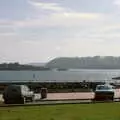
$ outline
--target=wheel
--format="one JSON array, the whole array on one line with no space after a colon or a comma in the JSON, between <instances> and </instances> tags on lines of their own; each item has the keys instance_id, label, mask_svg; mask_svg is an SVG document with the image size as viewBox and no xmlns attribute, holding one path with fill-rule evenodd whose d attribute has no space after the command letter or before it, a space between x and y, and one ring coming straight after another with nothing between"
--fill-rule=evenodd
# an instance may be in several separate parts
<instances>
[{"instance_id":1,"label":"wheel","mask_svg":"<svg viewBox=\"0 0 120 120\"><path fill-rule=\"evenodd\" d=\"M114 96L112 96L111 99L111 101L114 101Z\"/></svg>"},{"instance_id":2,"label":"wheel","mask_svg":"<svg viewBox=\"0 0 120 120\"><path fill-rule=\"evenodd\" d=\"M27 101L32 102L34 101L34 96L33 96L26 98Z\"/></svg>"},{"instance_id":3,"label":"wheel","mask_svg":"<svg viewBox=\"0 0 120 120\"><path fill-rule=\"evenodd\" d=\"M6 104L9 104L8 100L4 100L5 105Z\"/></svg>"},{"instance_id":4,"label":"wheel","mask_svg":"<svg viewBox=\"0 0 120 120\"><path fill-rule=\"evenodd\" d=\"M32 103L34 101L34 97L31 97L30 100Z\"/></svg>"},{"instance_id":5,"label":"wheel","mask_svg":"<svg viewBox=\"0 0 120 120\"><path fill-rule=\"evenodd\" d=\"M95 103L97 101L94 99L92 99L92 103Z\"/></svg>"}]
</instances>

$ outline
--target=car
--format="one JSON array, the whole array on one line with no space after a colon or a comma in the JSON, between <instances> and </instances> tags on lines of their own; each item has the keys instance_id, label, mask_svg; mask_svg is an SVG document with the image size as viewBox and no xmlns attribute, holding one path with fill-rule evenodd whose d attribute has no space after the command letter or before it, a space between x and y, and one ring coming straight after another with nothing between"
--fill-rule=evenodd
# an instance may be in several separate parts
<instances>
[{"instance_id":1,"label":"car","mask_svg":"<svg viewBox=\"0 0 120 120\"><path fill-rule=\"evenodd\" d=\"M97 85L96 87L94 100L99 101L103 100L102 101L108 100L112 100L113 102L114 98L115 91L114 90L114 86L113 86L109 84L106 84L102 85Z\"/></svg>"},{"instance_id":2,"label":"car","mask_svg":"<svg viewBox=\"0 0 120 120\"><path fill-rule=\"evenodd\" d=\"M3 97L5 105L6 104L24 104L26 102L31 101L31 103L34 99L34 92L32 91L30 91L29 87L25 85L8 85L10 86L6 87L3 93Z\"/></svg>"}]
</instances>

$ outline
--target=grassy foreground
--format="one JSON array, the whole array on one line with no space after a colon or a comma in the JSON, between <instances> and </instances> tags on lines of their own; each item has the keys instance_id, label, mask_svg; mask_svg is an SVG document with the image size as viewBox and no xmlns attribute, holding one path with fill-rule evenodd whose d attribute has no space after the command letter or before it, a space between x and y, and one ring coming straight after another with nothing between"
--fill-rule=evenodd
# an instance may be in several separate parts
<instances>
[{"instance_id":1,"label":"grassy foreground","mask_svg":"<svg viewBox=\"0 0 120 120\"><path fill-rule=\"evenodd\" d=\"M46 106L42 106L26 107L22 107L4 108L0 108L0 120L120 120L120 103L99 103L95 104L78 104L64 105Z\"/></svg>"}]
</instances>

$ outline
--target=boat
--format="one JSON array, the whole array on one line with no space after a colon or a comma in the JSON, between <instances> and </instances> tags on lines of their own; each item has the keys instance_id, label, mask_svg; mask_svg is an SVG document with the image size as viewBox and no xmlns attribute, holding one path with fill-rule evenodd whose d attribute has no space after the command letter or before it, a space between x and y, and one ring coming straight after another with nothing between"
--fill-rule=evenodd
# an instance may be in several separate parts
<instances>
[{"instance_id":1,"label":"boat","mask_svg":"<svg viewBox=\"0 0 120 120\"><path fill-rule=\"evenodd\" d=\"M63 68L57 68L57 71L67 71L69 69Z\"/></svg>"}]
</instances>

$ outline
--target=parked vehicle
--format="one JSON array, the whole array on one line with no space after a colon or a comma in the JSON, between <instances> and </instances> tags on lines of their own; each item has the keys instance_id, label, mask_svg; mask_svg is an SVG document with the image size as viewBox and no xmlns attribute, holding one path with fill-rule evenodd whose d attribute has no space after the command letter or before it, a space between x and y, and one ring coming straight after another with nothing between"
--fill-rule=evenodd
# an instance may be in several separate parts
<instances>
[{"instance_id":1,"label":"parked vehicle","mask_svg":"<svg viewBox=\"0 0 120 120\"><path fill-rule=\"evenodd\" d=\"M29 91L31 90L25 85L10 85L4 90L3 95L4 103L7 104L23 104L28 101L31 101L31 103L34 99L34 92L33 91Z\"/></svg>"},{"instance_id":2,"label":"parked vehicle","mask_svg":"<svg viewBox=\"0 0 120 120\"><path fill-rule=\"evenodd\" d=\"M95 92L95 95L94 100L98 101L102 101L101 100L103 101L104 100L114 100L114 86L107 84L103 84L105 85L97 85Z\"/></svg>"},{"instance_id":3,"label":"parked vehicle","mask_svg":"<svg viewBox=\"0 0 120 120\"><path fill-rule=\"evenodd\" d=\"M47 98L47 91L48 93L47 89L48 88L41 88L41 99Z\"/></svg>"}]
</instances>

